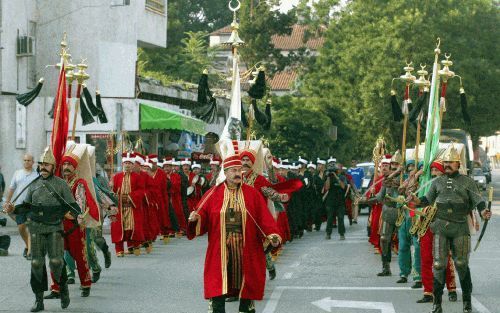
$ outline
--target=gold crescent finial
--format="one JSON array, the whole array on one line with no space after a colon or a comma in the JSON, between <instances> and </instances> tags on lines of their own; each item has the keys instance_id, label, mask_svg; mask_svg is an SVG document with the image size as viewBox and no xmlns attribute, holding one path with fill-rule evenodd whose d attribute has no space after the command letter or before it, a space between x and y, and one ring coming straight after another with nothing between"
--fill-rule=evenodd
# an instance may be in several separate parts
<instances>
[{"instance_id":1,"label":"gold crescent finial","mask_svg":"<svg viewBox=\"0 0 500 313\"><path fill-rule=\"evenodd\" d=\"M409 67L414 63L412 61L408 62L408 60L405 62L408 67Z\"/></svg>"},{"instance_id":2,"label":"gold crescent finial","mask_svg":"<svg viewBox=\"0 0 500 313\"><path fill-rule=\"evenodd\" d=\"M236 8L231 6L233 0L230 0L228 4L229 9L233 12L235 12L239 10L241 6L241 2L238 0L236 0L237 4Z\"/></svg>"},{"instance_id":3,"label":"gold crescent finial","mask_svg":"<svg viewBox=\"0 0 500 313\"><path fill-rule=\"evenodd\" d=\"M439 49L441 41L439 36L437 39L437 44L436 48Z\"/></svg>"},{"instance_id":4,"label":"gold crescent finial","mask_svg":"<svg viewBox=\"0 0 500 313\"><path fill-rule=\"evenodd\" d=\"M425 70L426 66L426 64L421 65L423 64L421 63L420 62L420 66L422 70Z\"/></svg>"},{"instance_id":5,"label":"gold crescent finial","mask_svg":"<svg viewBox=\"0 0 500 313\"><path fill-rule=\"evenodd\" d=\"M451 53L445 53L445 57L447 60L451 57Z\"/></svg>"}]
</instances>

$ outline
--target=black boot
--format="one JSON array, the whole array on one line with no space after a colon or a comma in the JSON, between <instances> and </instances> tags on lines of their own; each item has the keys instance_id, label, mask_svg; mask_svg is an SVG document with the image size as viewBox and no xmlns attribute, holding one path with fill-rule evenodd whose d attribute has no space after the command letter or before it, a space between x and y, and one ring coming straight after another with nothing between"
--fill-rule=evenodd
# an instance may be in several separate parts
<instances>
[{"instance_id":1,"label":"black boot","mask_svg":"<svg viewBox=\"0 0 500 313\"><path fill-rule=\"evenodd\" d=\"M44 309L43 296L43 292L38 292L35 294L36 298L35 303L31 309L30 311L32 312L36 312L43 311Z\"/></svg>"},{"instance_id":2,"label":"black boot","mask_svg":"<svg viewBox=\"0 0 500 313\"><path fill-rule=\"evenodd\" d=\"M407 283L408 280L407 277L402 276L396 283L400 284L403 283Z\"/></svg>"},{"instance_id":3,"label":"black boot","mask_svg":"<svg viewBox=\"0 0 500 313\"><path fill-rule=\"evenodd\" d=\"M88 297L90 294L90 289L92 288L88 287L85 287L87 288L82 288L81 291L81 297Z\"/></svg>"},{"instance_id":4,"label":"black boot","mask_svg":"<svg viewBox=\"0 0 500 313\"><path fill-rule=\"evenodd\" d=\"M111 265L111 254L109 250L106 245L106 248L102 250L104 257L105 268L109 268Z\"/></svg>"},{"instance_id":5,"label":"black boot","mask_svg":"<svg viewBox=\"0 0 500 313\"><path fill-rule=\"evenodd\" d=\"M99 272L93 272L92 275L92 283L96 283L100 278L101 271L97 271Z\"/></svg>"},{"instance_id":6,"label":"black boot","mask_svg":"<svg viewBox=\"0 0 500 313\"><path fill-rule=\"evenodd\" d=\"M67 284L65 284L60 286L61 290L60 288L61 309L65 309L69 306L70 302L69 292Z\"/></svg>"},{"instance_id":7,"label":"black boot","mask_svg":"<svg viewBox=\"0 0 500 313\"><path fill-rule=\"evenodd\" d=\"M0 225L5 227L7 222L7 218L0 218Z\"/></svg>"},{"instance_id":8,"label":"black boot","mask_svg":"<svg viewBox=\"0 0 500 313\"><path fill-rule=\"evenodd\" d=\"M433 302L433 296L431 295L424 295L422 299L417 300L416 303L429 303Z\"/></svg>"},{"instance_id":9,"label":"black boot","mask_svg":"<svg viewBox=\"0 0 500 313\"><path fill-rule=\"evenodd\" d=\"M457 292L455 291L451 291L449 292L448 293L448 297L450 302L457 302Z\"/></svg>"},{"instance_id":10,"label":"black boot","mask_svg":"<svg viewBox=\"0 0 500 313\"><path fill-rule=\"evenodd\" d=\"M59 292L51 291L52 292L43 298L45 299L60 299L60 294Z\"/></svg>"},{"instance_id":11,"label":"black boot","mask_svg":"<svg viewBox=\"0 0 500 313\"><path fill-rule=\"evenodd\" d=\"M443 312L441 304L441 301L442 299L440 295L434 295L434 298L433 305L431 313L441 313Z\"/></svg>"},{"instance_id":12,"label":"black boot","mask_svg":"<svg viewBox=\"0 0 500 313\"><path fill-rule=\"evenodd\" d=\"M463 294L463 312L466 313L470 313L472 312L471 295L469 294Z\"/></svg>"},{"instance_id":13,"label":"black boot","mask_svg":"<svg viewBox=\"0 0 500 313\"><path fill-rule=\"evenodd\" d=\"M376 275L382 277L387 276L391 276L392 274L390 268L390 263L386 262L383 262L383 268L382 272L381 272Z\"/></svg>"},{"instance_id":14,"label":"black boot","mask_svg":"<svg viewBox=\"0 0 500 313\"><path fill-rule=\"evenodd\" d=\"M271 269L270 271L269 269L269 278L270 280L274 280L276 277L276 271L275 269Z\"/></svg>"}]
</instances>

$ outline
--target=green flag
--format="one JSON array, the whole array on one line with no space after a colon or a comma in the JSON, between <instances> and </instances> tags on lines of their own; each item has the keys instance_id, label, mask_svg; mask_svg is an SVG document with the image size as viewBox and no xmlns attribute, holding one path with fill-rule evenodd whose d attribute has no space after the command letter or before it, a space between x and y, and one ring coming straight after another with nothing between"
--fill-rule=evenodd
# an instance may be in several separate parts
<instances>
[{"instance_id":1,"label":"green flag","mask_svg":"<svg viewBox=\"0 0 500 313\"><path fill-rule=\"evenodd\" d=\"M439 150L439 141L441 129L440 107L439 98L439 87L440 83L439 70L438 56L436 54L433 70L430 93L428 114L427 121L425 141L424 168L423 166L424 173L421 177L419 185L424 187L419 190L419 196L423 196L429 190L430 186L429 182L431 178L430 166Z\"/></svg>"}]
</instances>

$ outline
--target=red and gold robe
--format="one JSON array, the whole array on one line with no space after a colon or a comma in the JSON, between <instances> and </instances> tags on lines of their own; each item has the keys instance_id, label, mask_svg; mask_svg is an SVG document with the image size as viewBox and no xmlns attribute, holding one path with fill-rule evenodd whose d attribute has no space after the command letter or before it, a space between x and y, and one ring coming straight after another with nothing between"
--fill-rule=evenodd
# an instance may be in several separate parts
<instances>
[{"instance_id":1,"label":"red and gold robe","mask_svg":"<svg viewBox=\"0 0 500 313\"><path fill-rule=\"evenodd\" d=\"M241 262L242 276L242 282L239 292L240 298L255 300L259 300L263 298L266 276L266 260L262 245L264 238L263 232L267 235L278 233L276 224L267 207L265 200L257 190L245 184L234 190L230 190L225 183L210 189L204 196L197 207L197 213L201 216L197 222L189 222L188 229L188 239L208 233L208 243L204 271L204 294L207 299L230 293L228 266L228 255L225 217L228 209L229 197L236 192L238 199L242 199L242 228L243 242Z\"/></svg>"},{"instance_id":2,"label":"red and gold robe","mask_svg":"<svg viewBox=\"0 0 500 313\"><path fill-rule=\"evenodd\" d=\"M132 240L137 241L144 241L143 224L142 203L144 196L144 191L142 188L143 185L141 177L138 173L126 173L122 172L116 174L113 178L113 190L118 196L119 201L118 212L116 215L116 221L111 223L111 238L113 243L117 243L123 241L124 229L124 222L132 222ZM130 221L124 221L124 214L126 209L122 202L122 195L128 196L131 204L131 210Z\"/></svg>"},{"instance_id":3,"label":"red and gold robe","mask_svg":"<svg viewBox=\"0 0 500 313\"><path fill-rule=\"evenodd\" d=\"M370 234L369 241L376 249L380 250L380 239L379 230L383 203L376 203L372 205L370 216ZM373 177L373 181L375 182L373 194L378 194L381 189L383 184L384 177L381 173L378 178ZM365 195L369 198L371 195L371 188L369 188Z\"/></svg>"}]
</instances>

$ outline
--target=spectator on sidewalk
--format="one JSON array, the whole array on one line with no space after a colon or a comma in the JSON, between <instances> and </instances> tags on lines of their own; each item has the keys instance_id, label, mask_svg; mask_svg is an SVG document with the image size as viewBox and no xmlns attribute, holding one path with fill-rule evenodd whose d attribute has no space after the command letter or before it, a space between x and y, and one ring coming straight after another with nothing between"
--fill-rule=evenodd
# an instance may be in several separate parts
<instances>
[{"instance_id":1,"label":"spectator on sidewalk","mask_svg":"<svg viewBox=\"0 0 500 313\"><path fill-rule=\"evenodd\" d=\"M30 183L35 179L38 175L36 171L33 167L34 162L32 154L25 154L23 158L23 169L17 170L14 174L9 188L6 196L6 200L4 205L7 205L15 197ZM22 238L26 245L23 254L24 258L30 259L30 247L29 232L27 227L25 223L27 218L25 214L17 214L15 217L19 232ZM15 205L23 203L26 193L22 194L24 195L19 196L14 204Z\"/></svg>"}]
</instances>

